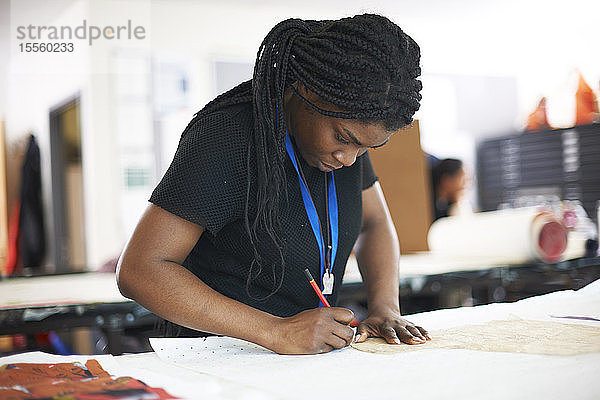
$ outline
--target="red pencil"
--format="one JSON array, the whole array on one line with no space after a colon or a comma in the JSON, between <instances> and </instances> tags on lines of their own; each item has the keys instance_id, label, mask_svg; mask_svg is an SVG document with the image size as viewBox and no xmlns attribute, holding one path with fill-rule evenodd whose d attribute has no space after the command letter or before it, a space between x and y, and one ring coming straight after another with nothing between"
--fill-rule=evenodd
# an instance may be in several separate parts
<instances>
[{"instance_id":1,"label":"red pencil","mask_svg":"<svg viewBox=\"0 0 600 400\"><path fill-rule=\"evenodd\" d=\"M322 293L320 289L316 283L309 270L310 269L305 269L305 274L307 277L311 286L325 307L330 307L330 305L327 300Z\"/></svg>"},{"instance_id":2,"label":"red pencil","mask_svg":"<svg viewBox=\"0 0 600 400\"><path fill-rule=\"evenodd\" d=\"M310 284L317 295L325 307L331 307L327 300L313 278L311 273L310 273L309 269L305 269L305 274L308 279ZM352 327L357 327L360 322L355 318L348 324Z\"/></svg>"}]
</instances>

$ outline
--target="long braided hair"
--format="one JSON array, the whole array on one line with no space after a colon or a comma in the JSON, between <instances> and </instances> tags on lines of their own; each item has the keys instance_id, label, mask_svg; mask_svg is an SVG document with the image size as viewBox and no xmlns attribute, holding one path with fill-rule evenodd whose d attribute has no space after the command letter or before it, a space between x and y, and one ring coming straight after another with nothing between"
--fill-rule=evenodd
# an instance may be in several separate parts
<instances>
[{"instance_id":1,"label":"long braided hair","mask_svg":"<svg viewBox=\"0 0 600 400\"><path fill-rule=\"evenodd\" d=\"M285 137L284 92L290 87L307 104L324 115L341 118L356 119L366 123L379 123L391 132L411 123L413 114L419 109L421 83L418 79L420 51L414 40L388 19L379 15L365 14L333 21L328 20L318 21L291 19L280 22L267 34L258 51L252 80L244 82L208 103L198 114L209 113L231 105L252 101L253 105L255 129L248 146L247 165L254 161L256 182L256 213L251 221L248 205L252 203L250 187L252 174L248 171L245 214L245 225L254 253L247 280L246 290L248 295L256 300L265 300L276 292L283 283L284 270L283 243L279 218L281 200L287 200L285 168ZM279 260L272 265L273 289L268 296L259 299L250 294L251 283L261 274L265 259L257 245L265 233L271 243L278 249ZM299 81L325 101L344 111L333 111L320 108L297 92L294 84Z\"/></svg>"}]
</instances>

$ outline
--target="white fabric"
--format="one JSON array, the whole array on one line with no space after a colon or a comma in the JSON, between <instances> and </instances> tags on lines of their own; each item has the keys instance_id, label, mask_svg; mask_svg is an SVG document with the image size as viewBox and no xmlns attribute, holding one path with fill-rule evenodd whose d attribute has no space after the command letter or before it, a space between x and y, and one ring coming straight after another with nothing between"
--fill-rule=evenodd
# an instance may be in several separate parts
<instances>
[{"instance_id":1,"label":"white fabric","mask_svg":"<svg viewBox=\"0 0 600 400\"><path fill-rule=\"evenodd\" d=\"M309 356L280 356L243 341L229 338L207 339L178 339L152 340L155 347L169 343L179 348L179 352L173 351L122 356L87 356L67 357L53 356L42 353L30 353L0 358L0 365L9 362L61 362L72 359L83 360L96 357L110 374L132 376L156 387L162 387L172 394L189 399L207 398L216 399L308 399L316 398L337 399L389 399L416 398L423 400L444 398L477 399L481 398L502 400L511 399L597 399L600 392L600 353L566 357L456 350L428 350L392 355L369 354L349 348L323 355ZM516 302L437 311L412 315L406 319L432 330L514 317L600 326L600 322L555 318L550 315L600 318L600 284L599 280L578 291L561 291ZM194 350L200 347L216 353L196 355Z\"/></svg>"},{"instance_id":2,"label":"white fabric","mask_svg":"<svg viewBox=\"0 0 600 400\"><path fill-rule=\"evenodd\" d=\"M417 397L421 399L455 398L518 399L544 398L549 399L577 398L582 399L597 398L600 391L600 353L565 357L504 353L494 353L464 350L432 350L390 355L364 353L348 348L322 355L306 356L280 356L245 341L229 338L210 338L206 339L154 339L151 344L161 359L189 369L219 376L232 381L273 391L283 398L296 399L312 398L316 394L327 399L358 398L389 399ZM600 280L579 291L562 291L517 302L438 311L408 316L409 320L431 330L517 317L523 318L600 326L600 322L557 318L552 315L598 318L600 309Z\"/></svg>"},{"instance_id":3,"label":"white fabric","mask_svg":"<svg viewBox=\"0 0 600 400\"><path fill-rule=\"evenodd\" d=\"M29 352L0 358L0 366L9 363L61 363L78 361L84 363L90 359L96 359L107 372L116 377L129 376L142 381L152 387L164 388L170 394L185 399L192 399L205 398L213 400L229 400L233 399L252 400L272 400L278 398L265 391L241 385L209 375L196 372L163 362L153 353L147 353L114 357L110 355L61 356L39 352Z\"/></svg>"}]
</instances>

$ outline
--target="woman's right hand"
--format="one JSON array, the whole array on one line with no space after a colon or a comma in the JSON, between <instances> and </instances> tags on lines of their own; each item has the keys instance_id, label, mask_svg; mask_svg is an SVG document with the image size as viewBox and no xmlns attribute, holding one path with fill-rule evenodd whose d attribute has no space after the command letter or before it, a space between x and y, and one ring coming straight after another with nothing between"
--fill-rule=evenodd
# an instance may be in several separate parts
<instances>
[{"instance_id":1,"label":"woman's right hand","mask_svg":"<svg viewBox=\"0 0 600 400\"><path fill-rule=\"evenodd\" d=\"M334 307L328 308L320 307L315 309L306 310L290 317L279 319L276 323L275 329L272 330L274 336L271 349L280 354L312 354L323 353L348 346L353 339L354 331L349 325L354 316L353 312L344 308Z\"/></svg>"}]
</instances>

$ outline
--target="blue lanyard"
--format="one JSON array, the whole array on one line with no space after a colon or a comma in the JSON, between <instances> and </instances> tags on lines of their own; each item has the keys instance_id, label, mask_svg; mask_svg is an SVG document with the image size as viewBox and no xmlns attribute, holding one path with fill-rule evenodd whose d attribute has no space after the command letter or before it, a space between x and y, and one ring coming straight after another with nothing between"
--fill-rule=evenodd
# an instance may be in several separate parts
<instances>
[{"instance_id":1,"label":"blue lanyard","mask_svg":"<svg viewBox=\"0 0 600 400\"><path fill-rule=\"evenodd\" d=\"M294 149L288 134L286 131L285 142L287 152L297 173L304 205L315 237L320 251L320 261L321 279L325 272L326 249L322 235L319 218L313 201L306 183L299 169L300 168L296 160ZM326 229L330 229L331 235L331 259L329 267L331 274L334 264L337 251L339 231L338 230L338 208L336 191L333 170L328 175L328 215L329 225ZM320 301L319 303L320 308L324 306Z\"/></svg>"}]
</instances>

